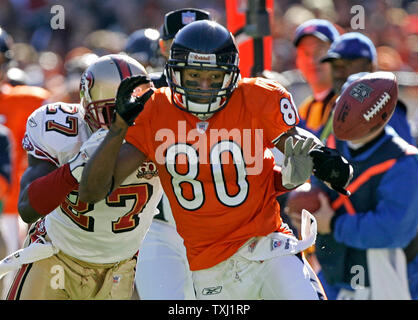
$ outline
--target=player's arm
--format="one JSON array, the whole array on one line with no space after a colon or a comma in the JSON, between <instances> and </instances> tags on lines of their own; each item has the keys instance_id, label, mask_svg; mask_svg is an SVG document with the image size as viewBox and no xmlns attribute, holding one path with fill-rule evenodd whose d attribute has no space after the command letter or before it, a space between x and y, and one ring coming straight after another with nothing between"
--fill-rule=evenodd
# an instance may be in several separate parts
<instances>
[{"instance_id":1,"label":"player's arm","mask_svg":"<svg viewBox=\"0 0 418 320\"><path fill-rule=\"evenodd\" d=\"M353 175L353 168L336 150L325 147L319 139L307 130L297 127L293 127L285 133L281 135L275 145L280 151L284 153L285 157L282 173L283 186L288 189L292 189L304 183L313 174L333 189L345 195L349 195L348 191L344 189L347 186Z\"/></svg>"},{"instance_id":2,"label":"player's arm","mask_svg":"<svg viewBox=\"0 0 418 320\"><path fill-rule=\"evenodd\" d=\"M18 211L23 221L27 223L32 223L51 212L63 202L67 194L76 188L78 184L72 175L68 164L57 168L56 165L48 161L38 159L28 154L28 166L23 175L20 184L20 191L18 203Z\"/></svg>"},{"instance_id":3,"label":"player's arm","mask_svg":"<svg viewBox=\"0 0 418 320\"><path fill-rule=\"evenodd\" d=\"M97 150L87 163L84 169L80 183L79 192L80 199L86 202L93 203L99 201L104 198L113 190L119 186L121 182L142 164L146 157L142 152L132 145L123 142L129 126L133 124L134 120L143 109L146 102L154 92L149 90L139 97L132 96L134 89L143 84L150 82L149 78L144 76L137 76L124 79L120 85L116 97L116 110L113 122L105 138Z\"/></svg>"},{"instance_id":4,"label":"player's arm","mask_svg":"<svg viewBox=\"0 0 418 320\"><path fill-rule=\"evenodd\" d=\"M86 164L80 181L79 192L80 200L85 202L94 203L103 199L115 189L134 171L142 164L146 157L140 150L128 143L123 143L126 132L129 126L126 123L117 113L107 135L94 154Z\"/></svg>"},{"instance_id":5,"label":"player's arm","mask_svg":"<svg viewBox=\"0 0 418 320\"><path fill-rule=\"evenodd\" d=\"M284 88L274 82L267 82L260 77L253 89L260 94L268 92L262 110L257 110L255 114L264 130L266 136L285 156L282 168L282 185L288 189L292 189L304 183L313 174L323 181L327 182L329 186L338 191L347 194L343 189L348 183L350 179L351 166L339 155L337 151L325 147L318 138L308 131L296 126L299 118L296 106L294 104L291 94ZM258 95L256 95L248 95L249 100ZM258 101L253 101L256 106ZM270 88L266 92L265 88Z\"/></svg>"},{"instance_id":6,"label":"player's arm","mask_svg":"<svg viewBox=\"0 0 418 320\"><path fill-rule=\"evenodd\" d=\"M323 146L323 144L315 135L308 131L302 128L296 126L294 127L293 127L289 130L281 135L277 142L276 141L275 147L279 150L284 154L285 152L285 142L290 136L292 139L293 144L296 144L299 140L303 140L304 141L309 138L311 138L312 142L311 149L317 146Z\"/></svg>"},{"instance_id":7,"label":"player's arm","mask_svg":"<svg viewBox=\"0 0 418 320\"><path fill-rule=\"evenodd\" d=\"M292 127L291 129L281 135L275 144L275 147L282 152L285 156L282 169L282 184L286 189L290 190L304 183L311 176L313 168L313 162L309 155L309 151L313 149L316 146L322 146L321 141L308 131L297 127Z\"/></svg>"}]
</instances>

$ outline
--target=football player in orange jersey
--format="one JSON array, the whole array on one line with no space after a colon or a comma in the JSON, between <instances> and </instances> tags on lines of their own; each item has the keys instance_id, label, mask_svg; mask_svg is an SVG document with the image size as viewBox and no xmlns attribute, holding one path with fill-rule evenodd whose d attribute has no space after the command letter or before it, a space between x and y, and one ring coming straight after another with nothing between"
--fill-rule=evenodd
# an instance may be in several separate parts
<instances>
[{"instance_id":1,"label":"football player in orange jersey","mask_svg":"<svg viewBox=\"0 0 418 320\"><path fill-rule=\"evenodd\" d=\"M296 127L299 120L291 95L278 83L260 78L247 78L240 80L238 65L239 56L234 38L228 30L214 21L202 20L190 23L179 31L173 42L166 68L169 87L146 91L142 96L132 96L132 91L140 84L149 82L148 77L134 77L124 80L119 87L116 102L116 113L111 127L102 144L86 164L80 184L80 199L89 202L100 201L142 162L148 156L156 163L164 190L170 202L178 231L184 240L197 299L325 299L325 295L312 269L300 253L316 240L316 220L305 210L302 240L298 241L280 218L280 211L276 196L305 182L313 173L341 192L350 179L352 168L336 151L323 147L312 135ZM275 179L273 155L269 151L274 145L285 154L280 186Z\"/></svg>"},{"instance_id":2,"label":"football player in orange jersey","mask_svg":"<svg viewBox=\"0 0 418 320\"><path fill-rule=\"evenodd\" d=\"M19 225L17 205L18 199L20 178L27 166L26 153L20 146L24 135L26 119L34 110L43 104L50 95L48 91L40 87L23 85L12 86L5 80L5 74L8 64L12 58L11 47L13 43L13 39L5 30L0 27L0 124L6 125L10 129L12 138L12 168L10 188L8 192L7 200L3 204L3 212L1 218L1 232L7 247L7 253L15 252L21 246L21 242L19 238ZM11 278L7 276L4 282L10 282Z\"/></svg>"},{"instance_id":3,"label":"football player in orange jersey","mask_svg":"<svg viewBox=\"0 0 418 320\"><path fill-rule=\"evenodd\" d=\"M158 207L160 213L155 216L145 239L141 246L136 273L136 286L141 300L153 300L157 299L168 300L195 300L195 294L190 270L186 255L186 250L183 244L183 239L177 234L175 223L167 197L164 195ZM165 61L169 56L170 47L176 33L187 24L197 20L210 19L210 12L194 8L183 8L165 13L164 22L161 28L160 39L156 41L159 46L160 53L164 58L163 64L155 66L156 70L165 66ZM155 43L149 40L145 41L146 33L137 36L138 32L134 32L128 39L125 51L141 62L140 56L145 56L134 52L149 51ZM165 73L161 71L148 74L155 88L168 87ZM149 62L156 61L160 62L156 53L149 58ZM151 48L144 48L144 43L150 43Z\"/></svg>"}]
</instances>

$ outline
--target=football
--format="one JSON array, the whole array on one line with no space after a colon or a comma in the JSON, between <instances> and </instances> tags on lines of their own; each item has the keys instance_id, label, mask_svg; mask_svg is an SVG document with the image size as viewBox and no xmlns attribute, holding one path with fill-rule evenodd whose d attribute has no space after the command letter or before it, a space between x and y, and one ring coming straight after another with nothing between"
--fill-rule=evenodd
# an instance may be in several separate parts
<instances>
[{"instance_id":1,"label":"football","mask_svg":"<svg viewBox=\"0 0 418 320\"><path fill-rule=\"evenodd\" d=\"M396 78L394 74L390 72L376 72L369 73L353 82L343 91L338 99L334 110L333 119L333 130L336 137L341 140L349 140L354 141L365 137L386 124L394 112L398 96L398 87Z\"/></svg>"},{"instance_id":2,"label":"football","mask_svg":"<svg viewBox=\"0 0 418 320\"><path fill-rule=\"evenodd\" d=\"M318 187L313 186L309 183L305 183L300 186L289 193L286 202L286 211L290 213L291 212L301 213L303 208L312 213L316 212L320 207L320 202L318 196L319 193L321 193L328 197L325 192L324 192Z\"/></svg>"}]
</instances>

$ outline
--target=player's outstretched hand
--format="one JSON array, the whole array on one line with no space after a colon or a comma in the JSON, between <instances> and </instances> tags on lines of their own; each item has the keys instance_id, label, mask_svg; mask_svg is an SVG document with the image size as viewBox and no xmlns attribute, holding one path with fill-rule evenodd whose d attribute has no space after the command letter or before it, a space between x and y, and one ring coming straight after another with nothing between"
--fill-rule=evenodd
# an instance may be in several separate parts
<instances>
[{"instance_id":1,"label":"player's outstretched hand","mask_svg":"<svg viewBox=\"0 0 418 320\"><path fill-rule=\"evenodd\" d=\"M350 192L345 189L353 177L353 168L345 158L341 156L337 150L322 146L311 150L309 154L312 157L314 165L313 172L316 177L324 182L333 189L344 195L349 196Z\"/></svg>"},{"instance_id":2,"label":"player's outstretched hand","mask_svg":"<svg viewBox=\"0 0 418 320\"><path fill-rule=\"evenodd\" d=\"M282 169L282 183L284 187L288 189L292 189L302 184L308 180L312 173L313 167L313 163L309 153L314 144L314 138L308 138L305 140L298 140L294 145L292 137L286 138L284 152L285 157L284 162Z\"/></svg>"},{"instance_id":3,"label":"player's outstretched hand","mask_svg":"<svg viewBox=\"0 0 418 320\"><path fill-rule=\"evenodd\" d=\"M133 125L135 119L143 109L145 104L153 93L152 89L148 90L140 96L137 97L132 95L135 89L139 86L145 84L150 83L150 80L148 76L140 75L127 78L122 81L119 86L116 97L116 111L123 119L129 126Z\"/></svg>"}]
</instances>

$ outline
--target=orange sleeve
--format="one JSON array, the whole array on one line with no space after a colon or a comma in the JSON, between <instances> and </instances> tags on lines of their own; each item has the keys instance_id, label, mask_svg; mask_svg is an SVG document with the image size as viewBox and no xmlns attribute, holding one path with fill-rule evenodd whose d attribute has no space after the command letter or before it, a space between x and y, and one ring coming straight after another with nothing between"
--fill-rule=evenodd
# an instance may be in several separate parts
<instances>
[{"instance_id":1,"label":"orange sleeve","mask_svg":"<svg viewBox=\"0 0 418 320\"><path fill-rule=\"evenodd\" d=\"M137 117L133 126L129 127L125 138L126 142L130 143L146 155L151 159L153 159L153 147L152 142L153 140L151 132L152 116L152 112L150 112L153 107L153 98L152 96L148 102L147 102L143 111Z\"/></svg>"},{"instance_id":2,"label":"orange sleeve","mask_svg":"<svg viewBox=\"0 0 418 320\"><path fill-rule=\"evenodd\" d=\"M253 78L253 85L249 86L249 90L246 90L246 99L249 99L249 106L252 110L253 116L257 119L259 128L263 128L263 135L268 147L273 147L275 141L280 135L299 123L299 117L298 112L291 95L286 89L277 82L261 78Z\"/></svg>"}]
</instances>

